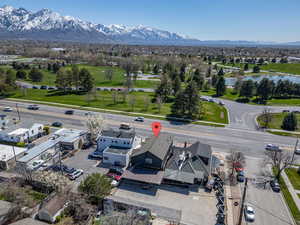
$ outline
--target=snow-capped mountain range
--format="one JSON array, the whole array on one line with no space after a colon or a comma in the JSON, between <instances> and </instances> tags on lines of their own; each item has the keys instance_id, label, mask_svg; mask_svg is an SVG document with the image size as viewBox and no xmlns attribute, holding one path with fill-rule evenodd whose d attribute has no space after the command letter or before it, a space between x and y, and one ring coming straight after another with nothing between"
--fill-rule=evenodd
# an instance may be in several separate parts
<instances>
[{"instance_id":1,"label":"snow-capped mountain range","mask_svg":"<svg viewBox=\"0 0 300 225\"><path fill-rule=\"evenodd\" d=\"M184 41L187 39L180 35L166 31L140 25L135 27L129 27L122 25L112 25L94 24L90 22L81 20L70 16L63 16L48 9L43 9L36 12L32 12L22 8L14 8L10 6L5 6L0 9L0 37L4 37L31 39L38 39L61 40L72 41L97 42L101 41L106 42L126 42L130 43L149 42L169 42Z\"/></svg>"},{"instance_id":2,"label":"snow-capped mountain range","mask_svg":"<svg viewBox=\"0 0 300 225\"><path fill-rule=\"evenodd\" d=\"M48 9L43 9L39 11L35 12L30 11L23 8L14 8L10 6L3 6L0 10L0 39L38 40L61 41L71 41L91 43L113 43L136 44L181 45L265 45L274 45L280 43L253 42L249 41L230 41L226 40L218 41L202 41L167 31L140 25L135 27L130 27L122 25L110 25L96 24L73 17L69 16L63 16ZM293 43L285 43L291 45L298 45L298 41Z\"/></svg>"}]
</instances>

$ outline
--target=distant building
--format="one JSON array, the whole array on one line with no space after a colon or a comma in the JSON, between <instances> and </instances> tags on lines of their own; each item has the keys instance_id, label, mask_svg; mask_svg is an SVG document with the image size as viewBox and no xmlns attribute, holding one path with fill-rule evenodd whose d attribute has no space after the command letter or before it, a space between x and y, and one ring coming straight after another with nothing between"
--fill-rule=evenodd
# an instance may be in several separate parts
<instances>
[{"instance_id":1,"label":"distant building","mask_svg":"<svg viewBox=\"0 0 300 225\"><path fill-rule=\"evenodd\" d=\"M44 129L44 125L42 124L37 123L33 123L30 121L25 120L20 122L8 122L8 118L7 120L6 117L0 116L2 122L1 124L0 137L0 141L11 142L15 143L22 142L26 143L26 142L34 140L42 136L44 132L43 127Z\"/></svg>"}]
</instances>

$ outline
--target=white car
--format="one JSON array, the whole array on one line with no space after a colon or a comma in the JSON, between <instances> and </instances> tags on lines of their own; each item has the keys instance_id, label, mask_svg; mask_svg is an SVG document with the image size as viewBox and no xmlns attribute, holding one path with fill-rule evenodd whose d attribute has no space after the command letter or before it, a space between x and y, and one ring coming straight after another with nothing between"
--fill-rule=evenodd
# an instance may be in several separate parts
<instances>
[{"instance_id":1,"label":"white car","mask_svg":"<svg viewBox=\"0 0 300 225\"><path fill-rule=\"evenodd\" d=\"M271 151L281 151L281 148L280 150L279 146L272 144L267 144L265 148L266 150Z\"/></svg>"},{"instance_id":2,"label":"white car","mask_svg":"<svg viewBox=\"0 0 300 225\"><path fill-rule=\"evenodd\" d=\"M83 174L83 170L81 169L76 169L73 173L67 174L70 180L74 180L79 177Z\"/></svg>"},{"instance_id":3,"label":"white car","mask_svg":"<svg viewBox=\"0 0 300 225\"><path fill-rule=\"evenodd\" d=\"M135 120L135 121L140 122L144 122L144 117L137 117Z\"/></svg>"},{"instance_id":4,"label":"white car","mask_svg":"<svg viewBox=\"0 0 300 225\"><path fill-rule=\"evenodd\" d=\"M255 220L255 212L252 206L246 204L244 207L244 212L246 221L249 222L254 222Z\"/></svg>"},{"instance_id":5,"label":"white car","mask_svg":"<svg viewBox=\"0 0 300 225\"><path fill-rule=\"evenodd\" d=\"M43 165L45 161L43 160L36 160L32 162L32 164L27 167L32 170L36 170L40 168L41 166L42 168L42 164Z\"/></svg>"},{"instance_id":6,"label":"white car","mask_svg":"<svg viewBox=\"0 0 300 225\"><path fill-rule=\"evenodd\" d=\"M120 181L118 181L114 179L113 179L111 183L112 187L117 187L119 185Z\"/></svg>"},{"instance_id":7,"label":"white car","mask_svg":"<svg viewBox=\"0 0 300 225\"><path fill-rule=\"evenodd\" d=\"M10 107L6 107L2 110L5 112L12 112L14 110Z\"/></svg>"}]
</instances>

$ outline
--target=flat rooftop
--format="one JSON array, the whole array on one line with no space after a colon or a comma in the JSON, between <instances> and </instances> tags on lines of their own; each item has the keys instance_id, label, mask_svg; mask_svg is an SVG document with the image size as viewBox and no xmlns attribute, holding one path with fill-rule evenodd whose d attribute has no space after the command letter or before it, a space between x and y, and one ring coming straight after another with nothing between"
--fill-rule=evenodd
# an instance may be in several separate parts
<instances>
[{"instance_id":1,"label":"flat rooftop","mask_svg":"<svg viewBox=\"0 0 300 225\"><path fill-rule=\"evenodd\" d=\"M110 129L106 130L103 130L101 133L100 139L102 135L104 137L106 137L121 138L130 139L135 137L135 132L133 131L129 132L117 130Z\"/></svg>"},{"instance_id":2,"label":"flat rooftop","mask_svg":"<svg viewBox=\"0 0 300 225\"><path fill-rule=\"evenodd\" d=\"M104 149L104 153L111 153L115 154L126 155L131 149L118 148L112 147L107 148L105 151Z\"/></svg>"},{"instance_id":3,"label":"flat rooftop","mask_svg":"<svg viewBox=\"0 0 300 225\"><path fill-rule=\"evenodd\" d=\"M14 157L13 146L8 145L0 144L0 161L8 161ZM14 147L15 152L16 156L23 153L27 150L26 148Z\"/></svg>"}]
</instances>

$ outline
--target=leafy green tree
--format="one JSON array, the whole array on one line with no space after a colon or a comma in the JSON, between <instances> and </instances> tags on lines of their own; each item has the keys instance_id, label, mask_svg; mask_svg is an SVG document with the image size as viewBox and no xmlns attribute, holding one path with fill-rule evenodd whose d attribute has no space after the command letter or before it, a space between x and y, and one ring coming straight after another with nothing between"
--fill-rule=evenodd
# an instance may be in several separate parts
<instances>
[{"instance_id":1,"label":"leafy green tree","mask_svg":"<svg viewBox=\"0 0 300 225\"><path fill-rule=\"evenodd\" d=\"M222 66L218 72L218 76L224 76L225 73L224 72Z\"/></svg>"},{"instance_id":2,"label":"leafy green tree","mask_svg":"<svg viewBox=\"0 0 300 225\"><path fill-rule=\"evenodd\" d=\"M173 115L180 117L184 117L185 116L186 108L186 101L185 92L182 90L180 90L177 94L175 98L174 102L171 107L171 111Z\"/></svg>"},{"instance_id":3,"label":"leafy green tree","mask_svg":"<svg viewBox=\"0 0 300 225\"><path fill-rule=\"evenodd\" d=\"M77 65L72 65L71 72L72 70L72 83L75 87L77 91L78 90L80 85L79 69Z\"/></svg>"},{"instance_id":4,"label":"leafy green tree","mask_svg":"<svg viewBox=\"0 0 300 225\"><path fill-rule=\"evenodd\" d=\"M226 93L226 89L225 80L223 76L219 77L219 78L216 84L216 95L218 96L222 96Z\"/></svg>"},{"instance_id":5,"label":"leafy green tree","mask_svg":"<svg viewBox=\"0 0 300 225\"><path fill-rule=\"evenodd\" d=\"M249 69L249 64L247 62L244 66L244 71L248 71Z\"/></svg>"},{"instance_id":6,"label":"leafy green tree","mask_svg":"<svg viewBox=\"0 0 300 225\"><path fill-rule=\"evenodd\" d=\"M297 128L297 120L296 115L292 112L293 113L288 113L284 118L282 124L282 129L290 131L295 131Z\"/></svg>"},{"instance_id":7,"label":"leafy green tree","mask_svg":"<svg viewBox=\"0 0 300 225\"><path fill-rule=\"evenodd\" d=\"M247 81L243 81L240 89L239 95L243 97L250 98L253 96L254 86L254 82L251 80L245 80Z\"/></svg>"},{"instance_id":8,"label":"leafy green tree","mask_svg":"<svg viewBox=\"0 0 300 225\"><path fill-rule=\"evenodd\" d=\"M185 63L184 63L180 66L180 70L179 75L182 83L183 82L185 81L186 65Z\"/></svg>"},{"instance_id":9,"label":"leafy green tree","mask_svg":"<svg viewBox=\"0 0 300 225\"><path fill-rule=\"evenodd\" d=\"M110 194L112 188L111 184L111 180L106 176L99 173L93 173L88 176L82 181L81 182L78 188L80 192L87 194L87 195L92 202L96 203L100 203L100 201L108 195Z\"/></svg>"},{"instance_id":10,"label":"leafy green tree","mask_svg":"<svg viewBox=\"0 0 300 225\"><path fill-rule=\"evenodd\" d=\"M179 77L180 76L176 76L173 82L173 93L176 97L177 93L181 90L181 81Z\"/></svg>"},{"instance_id":11,"label":"leafy green tree","mask_svg":"<svg viewBox=\"0 0 300 225\"><path fill-rule=\"evenodd\" d=\"M34 82L41 82L43 79L43 73L39 70L35 68L32 68L30 72L29 73L29 79Z\"/></svg>"},{"instance_id":12,"label":"leafy green tree","mask_svg":"<svg viewBox=\"0 0 300 225\"><path fill-rule=\"evenodd\" d=\"M6 72L5 84L9 85L9 86L13 87L17 86L15 84L16 79L16 75L14 71L10 69Z\"/></svg>"},{"instance_id":13,"label":"leafy green tree","mask_svg":"<svg viewBox=\"0 0 300 225\"><path fill-rule=\"evenodd\" d=\"M153 73L155 74L159 74L159 69L160 69L158 64L155 64L153 68Z\"/></svg>"},{"instance_id":14,"label":"leafy green tree","mask_svg":"<svg viewBox=\"0 0 300 225\"><path fill-rule=\"evenodd\" d=\"M273 93L274 87L274 82L269 80L270 79L265 78L263 79L259 82L259 83L257 87L257 95L264 101L268 100Z\"/></svg>"},{"instance_id":15,"label":"leafy green tree","mask_svg":"<svg viewBox=\"0 0 300 225\"><path fill-rule=\"evenodd\" d=\"M93 89L94 85L94 79L91 74L87 69L83 68L82 68L79 73L80 83L80 85L83 89L84 90L82 91L89 92Z\"/></svg>"},{"instance_id":16,"label":"leafy green tree","mask_svg":"<svg viewBox=\"0 0 300 225\"><path fill-rule=\"evenodd\" d=\"M27 72L24 70L18 70L16 74L16 78L19 79L26 79L27 77Z\"/></svg>"},{"instance_id":17,"label":"leafy green tree","mask_svg":"<svg viewBox=\"0 0 300 225\"><path fill-rule=\"evenodd\" d=\"M160 84L157 88L155 92L156 96L161 98L162 102L166 102L167 101L169 96L171 95L172 91L172 84L170 80L166 74L165 74L161 76L161 80Z\"/></svg>"},{"instance_id":18,"label":"leafy green tree","mask_svg":"<svg viewBox=\"0 0 300 225\"><path fill-rule=\"evenodd\" d=\"M58 71L56 77L55 83L57 88L64 91L64 92L68 91L66 90L71 87L71 82L69 74L68 75L67 71L61 69L61 70Z\"/></svg>"},{"instance_id":19,"label":"leafy green tree","mask_svg":"<svg viewBox=\"0 0 300 225\"><path fill-rule=\"evenodd\" d=\"M259 73L260 71L260 67L257 65L253 67L253 73Z\"/></svg>"}]
</instances>

